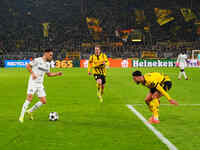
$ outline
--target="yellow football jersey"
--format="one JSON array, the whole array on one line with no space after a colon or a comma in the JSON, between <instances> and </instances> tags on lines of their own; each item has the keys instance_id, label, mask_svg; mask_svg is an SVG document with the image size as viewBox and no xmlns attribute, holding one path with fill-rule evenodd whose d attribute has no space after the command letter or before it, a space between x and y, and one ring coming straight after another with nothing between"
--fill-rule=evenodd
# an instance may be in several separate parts
<instances>
[{"instance_id":1,"label":"yellow football jersey","mask_svg":"<svg viewBox=\"0 0 200 150\"><path fill-rule=\"evenodd\" d=\"M98 56L94 54L90 56L88 64L88 71L89 73L92 67L92 73L95 74L106 75L106 66L109 66L109 62L107 58L106 54L102 53L101 52L99 56Z\"/></svg>"},{"instance_id":2,"label":"yellow football jersey","mask_svg":"<svg viewBox=\"0 0 200 150\"><path fill-rule=\"evenodd\" d=\"M157 72L151 72L153 73L148 73L144 75L145 83L144 81L144 86L148 87L149 88L155 88L163 95L169 100L171 99L171 98L167 92L163 89L164 83L164 82L169 81L171 81L169 77L167 75L163 75Z\"/></svg>"}]
</instances>

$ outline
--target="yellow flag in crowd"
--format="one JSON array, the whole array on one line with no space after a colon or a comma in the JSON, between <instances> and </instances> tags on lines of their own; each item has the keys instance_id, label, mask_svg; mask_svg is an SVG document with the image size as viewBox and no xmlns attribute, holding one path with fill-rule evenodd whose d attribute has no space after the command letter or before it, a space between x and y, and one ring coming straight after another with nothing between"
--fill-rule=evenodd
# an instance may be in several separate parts
<instances>
[{"instance_id":1,"label":"yellow flag in crowd","mask_svg":"<svg viewBox=\"0 0 200 150\"><path fill-rule=\"evenodd\" d=\"M183 16L184 16L184 20L187 22L192 21L190 20L196 19L196 15L193 13L191 9L187 8L181 8L180 10Z\"/></svg>"},{"instance_id":2,"label":"yellow flag in crowd","mask_svg":"<svg viewBox=\"0 0 200 150\"><path fill-rule=\"evenodd\" d=\"M166 9L154 8L154 11L157 17L157 21L159 25L160 23L160 27L161 26L165 24L174 20L174 19L175 18L170 16L172 12L171 11L171 10Z\"/></svg>"},{"instance_id":3,"label":"yellow flag in crowd","mask_svg":"<svg viewBox=\"0 0 200 150\"><path fill-rule=\"evenodd\" d=\"M48 37L49 24L50 23L46 22L42 24L43 26L43 35L44 37Z\"/></svg>"},{"instance_id":4,"label":"yellow flag in crowd","mask_svg":"<svg viewBox=\"0 0 200 150\"><path fill-rule=\"evenodd\" d=\"M86 17L86 20L88 24L97 25L99 25L99 20L95 18L92 18Z\"/></svg>"}]
</instances>

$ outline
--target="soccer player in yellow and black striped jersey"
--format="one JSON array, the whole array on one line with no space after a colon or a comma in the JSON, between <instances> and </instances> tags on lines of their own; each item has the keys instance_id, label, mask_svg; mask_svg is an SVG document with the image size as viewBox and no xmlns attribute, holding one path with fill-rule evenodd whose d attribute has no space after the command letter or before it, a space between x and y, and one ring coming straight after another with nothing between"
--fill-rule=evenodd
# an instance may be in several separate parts
<instances>
[{"instance_id":1,"label":"soccer player in yellow and black striped jersey","mask_svg":"<svg viewBox=\"0 0 200 150\"><path fill-rule=\"evenodd\" d=\"M88 66L88 73L89 75L93 74L97 84L97 95L99 98L101 103L102 101L103 103L103 99L102 97L104 90L104 86L106 82L106 66L109 66L109 62L107 58L106 54L102 53L100 47L101 46L95 46L95 54L91 55L89 59ZM92 68L92 73L90 72L91 70Z\"/></svg>"},{"instance_id":2,"label":"soccer player in yellow and black striped jersey","mask_svg":"<svg viewBox=\"0 0 200 150\"><path fill-rule=\"evenodd\" d=\"M170 79L167 75L163 75L157 72L148 73L144 75L139 71L136 71L132 73L133 79L137 84L142 84L150 89L150 91L147 95L145 99L145 101L149 108L153 113L153 115L149 120L150 123L160 123L159 118L159 113L160 98L161 96L165 96L171 104L178 105L178 103L170 97L167 91L171 89L172 85L172 83Z\"/></svg>"}]
</instances>

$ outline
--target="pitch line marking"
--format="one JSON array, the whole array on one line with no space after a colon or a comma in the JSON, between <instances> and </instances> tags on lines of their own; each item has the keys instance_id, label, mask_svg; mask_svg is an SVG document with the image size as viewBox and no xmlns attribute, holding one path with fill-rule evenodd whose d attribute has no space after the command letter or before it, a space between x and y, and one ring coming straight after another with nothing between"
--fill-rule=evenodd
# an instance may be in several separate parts
<instances>
[{"instance_id":1,"label":"pitch line marking","mask_svg":"<svg viewBox=\"0 0 200 150\"><path fill-rule=\"evenodd\" d=\"M178 150L178 148L173 144L166 138L165 138L161 132L160 132L154 127L144 118L142 114L137 111L132 105L127 104L126 106L142 121L157 137L161 140L161 142L165 144L169 149L170 150Z\"/></svg>"}]
</instances>

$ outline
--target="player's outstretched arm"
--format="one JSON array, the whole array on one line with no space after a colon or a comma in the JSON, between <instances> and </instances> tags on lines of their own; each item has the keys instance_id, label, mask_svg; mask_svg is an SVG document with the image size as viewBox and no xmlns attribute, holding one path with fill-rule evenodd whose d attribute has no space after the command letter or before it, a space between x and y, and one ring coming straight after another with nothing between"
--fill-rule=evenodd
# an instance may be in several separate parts
<instances>
[{"instance_id":1,"label":"player's outstretched arm","mask_svg":"<svg viewBox=\"0 0 200 150\"><path fill-rule=\"evenodd\" d=\"M104 63L108 68L109 66L110 65L107 57L104 53Z\"/></svg>"},{"instance_id":2,"label":"player's outstretched arm","mask_svg":"<svg viewBox=\"0 0 200 150\"><path fill-rule=\"evenodd\" d=\"M92 73L90 71L92 67L92 66L89 62L88 64L88 75L91 75Z\"/></svg>"},{"instance_id":3,"label":"player's outstretched arm","mask_svg":"<svg viewBox=\"0 0 200 150\"><path fill-rule=\"evenodd\" d=\"M160 93L166 97L171 104L178 105L178 103L170 97L168 93L162 88L162 85L161 87L159 83L156 88Z\"/></svg>"},{"instance_id":4,"label":"player's outstretched arm","mask_svg":"<svg viewBox=\"0 0 200 150\"><path fill-rule=\"evenodd\" d=\"M89 71L91 70L93 66L92 65L92 56L90 56L88 63L88 75L89 75L93 74Z\"/></svg>"},{"instance_id":5,"label":"player's outstretched arm","mask_svg":"<svg viewBox=\"0 0 200 150\"><path fill-rule=\"evenodd\" d=\"M89 61L88 66L88 75L91 75L91 72L90 71L92 67L91 63Z\"/></svg>"},{"instance_id":6,"label":"player's outstretched arm","mask_svg":"<svg viewBox=\"0 0 200 150\"><path fill-rule=\"evenodd\" d=\"M176 67L179 67L180 59L180 55L179 55L176 62Z\"/></svg>"},{"instance_id":7,"label":"player's outstretched arm","mask_svg":"<svg viewBox=\"0 0 200 150\"><path fill-rule=\"evenodd\" d=\"M61 75L63 75L62 72L51 72L47 73L48 77L63 76Z\"/></svg>"}]
</instances>

